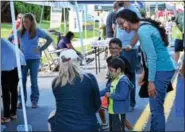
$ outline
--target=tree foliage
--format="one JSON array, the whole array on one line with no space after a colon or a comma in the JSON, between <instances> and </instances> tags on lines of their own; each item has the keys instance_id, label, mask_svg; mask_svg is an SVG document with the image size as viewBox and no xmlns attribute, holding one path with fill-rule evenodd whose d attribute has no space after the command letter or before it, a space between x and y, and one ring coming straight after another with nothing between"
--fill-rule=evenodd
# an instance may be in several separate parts
<instances>
[{"instance_id":1,"label":"tree foliage","mask_svg":"<svg viewBox=\"0 0 185 132\"><path fill-rule=\"evenodd\" d=\"M15 3L15 8L17 13L24 13L22 14L27 13L33 13L35 16L37 21L41 20L40 19L41 13L41 6L39 5L28 4L23 2L17 1Z\"/></svg>"}]
</instances>

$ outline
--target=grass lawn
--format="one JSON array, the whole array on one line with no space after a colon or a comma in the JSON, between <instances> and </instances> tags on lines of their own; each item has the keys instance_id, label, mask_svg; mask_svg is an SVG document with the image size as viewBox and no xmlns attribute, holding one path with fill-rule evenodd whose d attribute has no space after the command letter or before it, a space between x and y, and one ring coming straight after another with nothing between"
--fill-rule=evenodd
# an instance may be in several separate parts
<instances>
[{"instance_id":1,"label":"grass lawn","mask_svg":"<svg viewBox=\"0 0 185 132\"><path fill-rule=\"evenodd\" d=\"M4 38L8 38L9 34L10 35L12 28L12 24L8 23L1 23L1 37ZM48 28L49 30L49 21L45 21L43 20L40 26L39 23L38 22L38 26L39 26L42 28L47 30ZM87 38L92 38L93 36L93 31L87 30ZM66 25L62 24L60 28L56 29L57 30L58 30L64 34L65 36L64 30L64 26ZM75 37L74 40L76 40L80 38L80 33L75 33ZM55 35L51 35L51 36L56 44L57 41L57 37ZM67 23L66 32L69 31L69 26ZM96 30L95 35L95 36L99 36L98 32ZM85 31L83 31L83 38L85 38ZM98 25L97 22L95 27L97 30L98 26Z\"/></svg>"}]
</instances>

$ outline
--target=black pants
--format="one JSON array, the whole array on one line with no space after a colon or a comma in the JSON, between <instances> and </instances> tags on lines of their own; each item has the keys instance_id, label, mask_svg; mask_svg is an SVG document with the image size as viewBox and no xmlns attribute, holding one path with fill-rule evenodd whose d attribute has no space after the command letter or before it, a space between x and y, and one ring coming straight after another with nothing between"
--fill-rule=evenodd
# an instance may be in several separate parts
<instances>
[{"instance_id":1,"label":"black pants","mask_svg":"<svg viewBox=\"0 0 185 132\"><path fill-rule=\"evenodd\" d=\"M2 95L3 99L4 113L4 117L9 118L11 114L12 115L16 115L17 104L18 98L18 92L17 88L18 84L18 75L17 68L13 69L15 70L7 71L2 71L2 75L1 79L2 83Z\"/></svg>"},{"instance_id":2,"label":"black pants","mask_svg":"<svg viewBox=\"0 0 185 132\"><path fill-rule=\"evenodd\" d=\"M109 120L110 132L125 132L125 123L124 125L125 119L125 114L109 114Z\"/></svg>"}]
</instances>

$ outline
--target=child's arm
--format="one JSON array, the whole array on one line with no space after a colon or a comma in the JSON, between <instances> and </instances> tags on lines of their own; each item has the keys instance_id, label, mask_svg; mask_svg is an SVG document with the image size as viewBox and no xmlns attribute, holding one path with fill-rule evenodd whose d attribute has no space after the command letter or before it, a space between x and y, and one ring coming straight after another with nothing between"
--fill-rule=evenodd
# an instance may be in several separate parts
<instances>
[{"instance_id":1,"label":"child's arm","mask_svg":"<svg viewBox=\"0 0 185 132\"><path fill-rule=\"evenodd\" d=\"M116 91L115 93L111 94L110 93L110 98L114 99L115 100L126 100L128 98L129 92L129 87L127 82L125 81L120 81L117 86Z\"/></svg>"},{"instance_id":2,"label":"child's arm","mask_svg":"<svg viewBox=\"0 0 185 132\"><path fill-rule=\"evenodd\" d=\"M110 91L110 87L109 86L100 91L100 96L102 96L100 97L105 96L106 93Z\"/></svg>"}]
</instances>

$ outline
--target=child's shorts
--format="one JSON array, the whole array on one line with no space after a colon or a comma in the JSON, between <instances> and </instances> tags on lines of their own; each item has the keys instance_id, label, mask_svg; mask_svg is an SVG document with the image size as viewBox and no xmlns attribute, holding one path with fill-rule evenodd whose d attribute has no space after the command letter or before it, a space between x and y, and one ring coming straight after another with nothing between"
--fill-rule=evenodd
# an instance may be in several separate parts
<instances>
[{"instance_id":1,"label":"child's shorts","mask_svg":"<svg viewBox=\"0 0 185 132\"><path fill-rule=\"evenodd\" d=\"M125 132L125 122L124 124L125 121L125 117L126 119L125 114L109 114L109 121L110 131L113 132Z\"/></svg>"}]
</instances>

